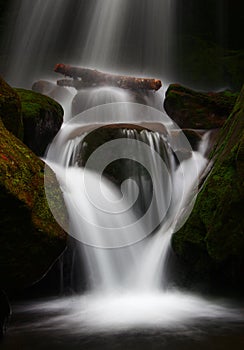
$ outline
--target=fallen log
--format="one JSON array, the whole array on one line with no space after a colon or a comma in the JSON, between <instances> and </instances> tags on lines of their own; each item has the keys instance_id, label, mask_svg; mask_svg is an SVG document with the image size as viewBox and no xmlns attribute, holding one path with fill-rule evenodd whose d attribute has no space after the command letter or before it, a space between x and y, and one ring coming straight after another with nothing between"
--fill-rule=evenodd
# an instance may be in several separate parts
<instances>
[{"instance_id":1,"label":"fallen log","mask_svg":"<svg viewBox=\"0 0 244 350\"><path fill-rule=\"evenodd\" d=\"M56 64L54 71L74 79L63 79L58 81L57 84L60 86L67 86L76 88L78 90L85 88L93 87L108 86L112 86L121 88L126 89L133 89L154 90L156 91L160 89L162 85L161 80L157 79L149 78L141 78L105 73L99 71L86 68L78 67L74 67L69 65L61 64Z\"/></svg>"}]
</instances>

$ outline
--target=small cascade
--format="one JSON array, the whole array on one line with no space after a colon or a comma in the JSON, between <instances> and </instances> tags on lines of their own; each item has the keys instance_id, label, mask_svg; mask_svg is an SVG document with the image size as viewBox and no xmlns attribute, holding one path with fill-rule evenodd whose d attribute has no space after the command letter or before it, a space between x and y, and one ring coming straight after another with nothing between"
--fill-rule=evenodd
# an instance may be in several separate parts
<instances>
[{"instance_id":1,"label":"small cascade","mask_svg":"<svg viewBox=\"0 0 244 350\"><path fill-rule=\"evenodd\" d=\"M96 333L101 334L128 330L153 329L170 329L179 330L198 320L203 323L211 320L242 319L235 309L226 307L223 302L218 304L189 293L179 291L168 286L168 259L171 237L174 231L184 223L193 205L199 178L206 165L206 160L200 151L205 151L207 139L204 137L198 151L192 152L178 161L174 152L178 150L179 139L175 144L170 134L170 123L166 117L165 124L169 126L166 134L118 126L118 133L121 137L112 140L113 144L112 151L117 158L116 142L123 140L122 147L126 152L122 152L119 159L124 161L124 154L131 161L129 153L135 140L137 144L132 153L137 150L135 165L130 167L129 179L124 180L125 162L118 169L119 182L108 180L109 170L104 174L105 167L99 164L96 172L90 156L82 166L80 155L86 158L86 152L81 152L85 144L88 148L92 146L88 141L89 132L80 132L88 127L85 122L79 124L76 116L74 122L64 128L49 150L46 160L55 171L61 187L69 214L70 223L69 234L81 242L80 248L87 286L86 292L76 296L32 304L25 306L25 313L48 313L49 317L36 326L42 329L51 328L58 332L66 328L79 335ZM95 117L99 108L102 116L108 116L109 108L115 111L113 103L91 109ZM104 153L99 153L96 162L111 149L111 143L107 140L108 148L101 146ZM136 112L132 113L135 103L122 110L122 116L128 108L136 120ZM138 160L147 165L146 171L137 165ZM142 219L149 212L152 223L146 216L146 223ZM164 171L162 164L167 164L168 172ZM96 141L96 134L92 131L92 140ZM98 130L106 133L107 128ZM183 137L180 145L185 146ZM140 112L142 105L136 105ZM149 162L144 161L149 155Z\"/></svg>"},{"instance_id":2,"label":"small cascade","mask_svg":"<svg viewBox=\"0 0 244 350\"><path fill-rule=\"evenodd\" d=\"M168 279L168 260L172 234L182 226L189 216L198 192L199 179L207 164L205 154L208 149L208 133L204 136L197 151L193 151L183 133L163 111L163 96L172 72L175 22L174 13L175 0L35 0L21 0L7 31L6 37L11 55L6 78L11 85L29 88L36 79L55 79L51 72L55 64L62 62L107 72L163 79L164 87L155 93L142 91L116 89L107 86L82 90L73 98L74 91L69 91L62 103L65 109L65 121L60 131L48 149L45 159L47 165L45 177L52 167L58 179L65 203L57 203L57 198L52 196L51 186L46 186L47 201L55 219L78 244L74 252L80 251L82 276L75 276L71 271L71 279L86 279L87 290L79 295L25 304L22 308L26 314L31 313L30 321L22 322L18 329L39 329L44 340L48 330L57 331L60 346L60 334L85 334L85 343L89 342L89 334L151 328L153 332L164 329L186 329L190 322L211 320L242 319L236 310L225 307L224 303L215 303L192 294L169 288ZM69 221L63 220L62 209L66 209ZM10 5L16 6L13 0Z\"/></svg>"},{"instance_id":3,"label":"small cascade","mask_svg":"<svg viewBox=\"0 0 244 350\"><path fill-rule=\"evenodd\" d=\"M74 116L93 107L95 107L103 104L123 102L133 102L133 96L126 90L121 89L112 87L105 86L105 87L86 89L79 91L75 97L72 102L72 115Z\"/></svg>"},{"instance_id":4,"label":"small cascade","mask_svg":"<svg viewBox=\"0 0 244 350\"><path fill-rule=\"evenodd\" d=\"M69 233L83 244L82 248L83 262L86 267L87 283L91 292L101 291L108 293L119 290L126 292L136 290L160 291L167 288L166 272L167 266L166 262L171 236L177 226L183 219L185 210L188 211L195 193L200 172L206 164L204 157L198 152L189 152L189 158L182 161L176 161L175 153L170 142L170 137L141 128L137 130L132 127L100 128L91 133L81 132L82 128L77 121L71 123L67 134L64 128L52 146L47 156L47 161L54 169L60 182L69 216L70 222ZM140 110L143 106L132 103L116 103L101 106L106 109L110 106L124 106L123 110L134 115L133 110L137 105ZM101 109L100 105L92 109L94 116ZM99 137L105 140L105 144L98 144ZM106 139L108 133L113 140ZM94 141L98 148L93 147Z\"/></svg>"}]
</instances>

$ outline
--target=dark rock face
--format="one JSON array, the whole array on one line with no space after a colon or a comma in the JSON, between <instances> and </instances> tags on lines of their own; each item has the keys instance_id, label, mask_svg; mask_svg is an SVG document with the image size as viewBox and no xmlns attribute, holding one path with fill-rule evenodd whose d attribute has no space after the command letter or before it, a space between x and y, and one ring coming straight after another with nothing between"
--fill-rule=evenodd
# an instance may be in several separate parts
<instances>
[{"instance_id":1,"label":"dark rock face","mask_svg":"<svg viewBox=\"0 0 244 350\"><path fill-rule=\"evenodd\" d=\"M18 139L6 129L0 118L0 198L2 204L0 210L0 223L1 227L0 242L0 287L7 291L12 290L19 289L32 284L43 276L53 263L63 251L66 245L66 235L53 218L48 206L44 189L44 163ZM54 175L50 170L50 175L45 180L52 189L57 199L62 197Z\"/></svg>"},{"instance_id":2,"label":"dark rock face","mask_svg":"<svg viewBox=\"0 0 244 350\"><path fill-rule=\"evenodd\" d=\"M21 104L19 96L15 90L11 87L0 77L0 116L3 122L5 127L16 136L22 140L23 134L23 126L21 114Z\"/></svg>"},{"instance_id":3,"label":"dark rock face","mask_svg":"<svg viewBox=\"0 0 244 350\"><path fill-rule=\"evenodd\" d=\"M78 165L82 167L85 166L87 161L94 151L107 142L117 139L126 138L125 133L124 135L123 130L130 130L135 133L137 132L131 125L131 130L128 126L119 128L112 125L111 126L101 127L92 131L83 139L82 144L81 151L77 158ZM121 184L128 176L129 178L128 172L133 171L132 161L127 159L118 159L108 165L104 171L104 175L105 175L109 178L116 183ZM113 155L114 151L112 147L108 150ZM105 155L107 158L108 154ZM142 129L138 133L139 133Z\"/></svg>"},{"instance_id":4,"label":"dark rock face","mask_svg":"<svg viewBox=\"0 0 244 350\"><path fill-rule=\"evenodd\" d=\"M171 133L171 137L174 142L178 144L178 140L180 139L182 132L182 130L184 134L188 140L191 146L194 151L198 149L199 143L201 142L203 133L199 132L198 130L188 129L185 129L181 130L174 131Z\"/></svg>"},{"instance_id":5,"label":"dark rock face","mask_svg":"<svg viewBox=\"0 0 244 350\"><path fill-rule=\"evenodd\" d=\"M234 94L227 91L216 93L203 93L192 90L177 84L171 84L166 93L166 99L165 97L164 107L167 113L177 124L181 129L205 129L205 130L218 128L222 127L233 109L238 94Z\"/></svg>"},{"instance_id":6,"label":"dark rock face","mask_svg":"<svg viewBox=\"0 0 244 350\"><path fill-rule=\"evenodd\" d=\"M204 281L209 283L235 287L239 289L244 287L244 236L243 229L244 225L242 212L243 208L243 204L244 152L244 88L243 88L237 101L233 111L220 133L217 145L212 153L214 164L212 171L205 182L201 191L198 196L195 206L191 215L185 225L179 231L174 234L172 241L173 248L179 260L184 267L185 278L188 284L191 280Z\"/></svg>"},{"instance_id":7,"label":"dark rock face","mask_svg":"<svg viewBox=\"0 0 244 350\"><path fill-rule=\"evenodd\" d=\"M63 110L61 106L55 101L48 97L32 91L21 89L15 89L20 98L22 110L22 114L24 129L24 136L23 141L35 154L39 156L43 156L47 147L51 142L55 136L58 132L62 124L63 120Z\"/></svg>"},{"instance_id":8,"label":"dark rock face","mask_svg":"<svg viewBox=\"0 0 244 350\"><path fill-rule=\"evenodd\" d=\"M78 155L76 160L79 166L85 166L87 161L94 151L104 144L108 142L113 140L122 138L126 140L132 138L146 143L147 141L142 137L143 133L146 129L145 127L146 123L142 126L127 124L109 125L98 128L87 134L82 141L81 149ZM147 172L140 163L136 163L136 166L134 160L128 159L118 157L118 159L109 164L104 170L104 174L116 183L120 184L126 179L133 176L136 172L135 167L138 171L138 174L141 173L145 174ZM160 139L160 145L159 145L162 157L164 154L164 160L168 163L168 156L165 143L163 139ZM112 146L107 152L111 153L111 158L115 152ZM108 153L104 155L108 160L109 156Z\"/></svg>"}]
</instances>

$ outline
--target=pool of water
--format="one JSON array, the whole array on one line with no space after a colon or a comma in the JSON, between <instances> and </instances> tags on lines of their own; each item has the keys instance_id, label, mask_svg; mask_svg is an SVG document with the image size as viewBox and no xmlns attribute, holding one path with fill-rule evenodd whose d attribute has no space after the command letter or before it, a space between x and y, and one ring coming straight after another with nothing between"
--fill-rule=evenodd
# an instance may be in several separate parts
<instances>
[{"instance_id":1,"label":"pool of water","mask_svg":"<svg viewBox=\"0 0 244 350\"><path fill-rule=\"evenodd\" d=\"M139 300L136 296L117 299L109 298L109 303L106 299L88 296L47 300L42 300L31 302L17 303L13 305L13 314L8 332L1 344L1 350L23 350L62 349L78 350L91 349L146 350L150 349L171 350L202 349L225 350L229 349L244 350L244 318L240 307L220 306L204 300L198 308L198 303L202 300L191 296L170 296L167 300L164 295L163 300L157 299L152 302L144 296Z\"/></svg>"}]
</instances>

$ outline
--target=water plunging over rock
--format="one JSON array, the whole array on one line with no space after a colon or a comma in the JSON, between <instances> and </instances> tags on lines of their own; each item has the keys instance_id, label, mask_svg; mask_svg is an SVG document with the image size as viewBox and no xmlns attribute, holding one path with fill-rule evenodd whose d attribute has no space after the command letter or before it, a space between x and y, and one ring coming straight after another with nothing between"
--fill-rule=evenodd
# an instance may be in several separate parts
<instances>
[{"instance_id":1,"label":"water plunging over rock","mask_svg":"<svg viewBox=\"0 0 244 350\"><path fill-rule=\"evenodd\" d=\"M69 102L64 123L60 132L50 146L46 161L54 170L58 178L69 216L63 218L64 201L58 201L48 181L48 166L45 178L46 193L50 208L57 222L74 238L80 241L82 260L86 274L87 292L80 296L32 305L26 308L26 312L35 310L44 311L48 318L42 322L38 321L37 327L62 330L67 327L68 332L85 333L147 327L181 327L198 318L202 319L233 317L233 311L193 295L170 289L168 283L168 256L172 234L182 226L190 214L198 189L199 176L206 165L205 152L208 137L196 140L193 152L182 131L162 111L160 92L155 95L114 89L104 87L81 91L73 102L73 116L69 112L72 97L65 93ZM27 86L62 59L71 64L124 74L156 76L163 79L168 74L172 60L172 17L174 0L94 0L90 1L64 0L37 1L30 6L30 0L22 0L15 24L11 45L13 55L10 63L11 71L7 74L10 81L16 85ZM105 138L106 143L96 143L96 136ZM42 227L47 221L34 217ZM48 90L47 94L59 92ZM118 166L117 160L123 160ZM106 138L111 133L112 139Z\"/></svg>"},{"instance_id":2,"label":"water plunging over rock","mask_svg":"<svg viewBox=\"0 0 244 350\"><path fill-rule=\"evenodd\" d=\"M206 162L200 154L191 152L191 148L183 133L175 145L170 131L175 129L175 125L161 112L146 106L132 103L113 103L94 107L79 115L64 126L49 150L47 160L56 172L63 190L71 222L69 231L72 236L86 244L83 248L88 275L92 281L91 289L105 288L107 292L119 288L132 289L142 287L149 289L159 288L162 282L162 275L165 265L171 234L191 207L197 188L198 176ZM164 120L163 134L143 130L139 123L136 130L127 121L141 122L142 112L148 125ZM99 190L100 175L105 173L122 189L118 189L107 180L103 179ZM187 159L176 153L180 146L190 153ZM159 232L155 236L142 240L159 228ZM86 120L95 129L91 132L87 127ZM109 127L108 122L116 122L118 127ZM105 127L99 127L98 120L103 123ZM187 168L191 168L190 176L187 176ZM121 123L127 124L126 128L120 127ZM140 267L144 273L143 278L140 272ZM76 167L83 166L85 170ZM118 248L109 250L103 248Z\"/></svg>"}]
</instances>

